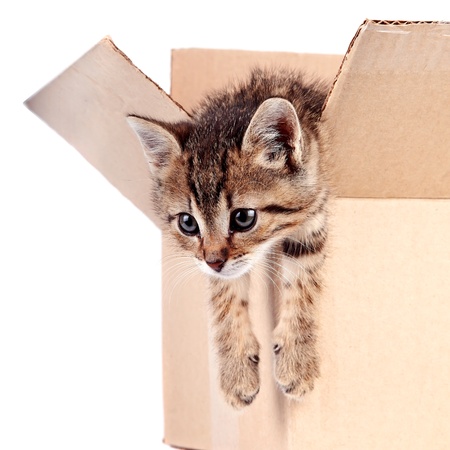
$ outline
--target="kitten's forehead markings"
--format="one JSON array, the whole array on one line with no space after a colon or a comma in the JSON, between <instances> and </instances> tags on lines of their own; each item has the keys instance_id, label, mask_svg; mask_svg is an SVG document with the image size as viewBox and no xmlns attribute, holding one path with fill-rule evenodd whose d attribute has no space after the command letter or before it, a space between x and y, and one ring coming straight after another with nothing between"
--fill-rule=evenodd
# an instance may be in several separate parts
<instances>
[{"instance_id":1,"label":"kitten's forehead markings","mask_svg":"<svg viewBox=\"0 0 450 450\"><path fill-rule=\"evenodd\" d=\"M188 157L187 166L188 164L189 187L199 208L209 215L212 215L222 195L227 178L228 152L227 148L217 149L217 145L206 145L193 151ZM211 138L208 135L205 139Z\"/></svg>"},{"instance_id":2,"label":"kitten's forehead markings","mask_svg":"<svg viewBox=\"0 0 450 450\"><path fill-rule=\"evenodd\" d=\"M195 173L193 156L191 154L188 160L188 182L189 188L194 197L194 202L196 202L198 206L199 204L200 206L200 199L198 186L197 186Z\"/></svg>"},{"instance_id":3,"label":"kitten's forehead markings","mask_svg":"<svg viewBox=\"0 0 450 450\"><path fill-rule=\"evenodd\" d=\"M298 212L302 210L304 208L300 207L292 208L283 206L283 205L274 204L270 204L261 208L260 207L261 211L274 214L293 214Z\"/></svg>"}]
</instances>

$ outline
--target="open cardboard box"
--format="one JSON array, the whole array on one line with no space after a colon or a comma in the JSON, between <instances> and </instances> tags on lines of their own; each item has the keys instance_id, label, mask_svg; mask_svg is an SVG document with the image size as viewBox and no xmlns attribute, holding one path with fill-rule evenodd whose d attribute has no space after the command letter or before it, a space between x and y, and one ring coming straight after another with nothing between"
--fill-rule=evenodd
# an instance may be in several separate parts
<instances>
[{"instance_id":1,"label":"open cardboard box","mask_svg":"<svg viewBox=\"0 0 450 450\"><path fill-rule=\"evenodd\" d=\"M179 287L165 270L163 274L163 347L165 442L173 446L194 449L269 449L445 449L450 443L450 24L366 21L358 30L343 60L341 56L206 50L175 50L172 59L172 100L106 38L28 101L26 105L80 151L104 176L153 220L149 192L149 173L140 145L124 119L130 113L165 120L181 120L205 91L242 76L255 64L297 67L330 79L331 88L323 117L333 125L333 182L337 196L332 205L332 243L326 270L326 290L320 306L321 377L314 390L300 402L289 401L278 390L272 377L270 333L274 324L272 299L275 294L267 276L265 285L258 276L252 286L251 318L262 347L261 362L261 391L252 405L239 414L224 404L217 385L214 360L209 344L207 320L207 294L200 274ZM163 241L163 253L171 251Z\"/></svg>"}]
</instances>

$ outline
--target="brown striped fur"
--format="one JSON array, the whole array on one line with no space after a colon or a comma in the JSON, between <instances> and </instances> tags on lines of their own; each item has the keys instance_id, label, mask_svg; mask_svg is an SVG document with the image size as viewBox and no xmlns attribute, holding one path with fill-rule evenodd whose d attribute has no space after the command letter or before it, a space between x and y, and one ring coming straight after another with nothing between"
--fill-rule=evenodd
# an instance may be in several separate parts
<instances>
[{"instance_id":1,"label":"brown striped fur","mask_svg":"<svg viewBox=\"0 0 450 450\"><path fill-rule=\"evenodd\" d=\"M321 286L320 272L325 256L327 233L327 204L328 192L323 161L326 150L326 132L320 116L326 94L326 87L318 82L308 82L303 75L295 72L254 70L246 82L209 95L194 112L190 120L182 123L167 123L130 116L129 121L141 140L154 180L153 202L163 227L183 253L192 256L204 272L209 276L211 293L211 318L220 373L221 386L227 400L236 409L250 404L259 391L259 345L252 331L248 310L251 269L257 264L265 264L272 278L278 278L282 287L282 299L278 322L273 335L275 377L280 387L287 395L298 399L313 388L315 379L319 376L319 359L316 348L317 335L315 309ZM268 265L266 257L271 252L277 254L279 263Z\"/></svg>"}]
</instances>

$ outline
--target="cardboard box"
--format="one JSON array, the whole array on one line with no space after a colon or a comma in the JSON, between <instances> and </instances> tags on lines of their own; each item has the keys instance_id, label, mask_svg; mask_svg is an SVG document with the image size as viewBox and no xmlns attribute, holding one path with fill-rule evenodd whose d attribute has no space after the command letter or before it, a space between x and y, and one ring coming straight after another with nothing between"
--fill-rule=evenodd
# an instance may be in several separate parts
<instances>
[{"instance_id":1,"label":"cardboard box","mask_svg":"<svg viewBox=\"0 0 450 450\"><path fill-rule=\"evenodd\" d=\"M172 64L172 99L134 66L107 37L41 91L28 100L26 105L80 151L104 176L152 219L147 166L138 142L124 119L130 113L166 120L180 120L207 89L244 75L253 64L295 66L329 78L331 88L323 117L333 125L333 182L337 196L332 208L331 254L326 267L327 289L320 305L320 344L323 372L313 392L301 402L290 401L277 389L272 375L270 334L274 324L272 300L276 293L266 276L266 285L254 276L250 310L256 334L262 346L261 363L261 391L252 405L239 414L232 410L221 399L209 340L207 321L207 294L200 274L181 285L174 283L174 272L163 270L163 347L165 442L176 447L204 450L259 449L263 450L326 449L444 449L450 446L450 164L450 23L436 23L367 21L359 28L343 60L340 56L205 50L174 50ZM171 251L163 241L163 253Z\"/></svg>"}]
</instances>

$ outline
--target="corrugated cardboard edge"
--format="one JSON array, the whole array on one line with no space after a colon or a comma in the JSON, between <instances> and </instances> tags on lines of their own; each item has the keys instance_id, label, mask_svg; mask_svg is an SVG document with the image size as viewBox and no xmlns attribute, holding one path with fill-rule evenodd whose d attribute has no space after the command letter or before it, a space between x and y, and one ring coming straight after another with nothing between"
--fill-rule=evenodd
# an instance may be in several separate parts
<instances>
[{"instance_id":1,"label":"corrugated cardboard edge","mask_svg":"<svg viewBox=\"0 0 450 450\"><path fill-rule=\"evenodd\" d=\"M189 116L189 114L184 108L184 107L175 100L163 89L153 80L149 77L135 65L131 59L121 50L117 47L110 36L106 36L101 40L108 42L114 50L118 53L137 71L151 83L157 88L158 88L162 95L164 95L172 102L181 110Z\"/></svg>"},{"instance_id":2,"label":"corrugated cardboard edge","mask_svg":"<svg viewBox=\"0 0 450 450\"><path fill-rule=\"evenodd\" d=\"M417 24L450 23L443 21L413 21L391 20L393 21L382 20L366 19L359 27L351 41L343 58L341 64L332 84L331 88L329 92L326 100L324 103L322 110L326 108L329 98L332 93L337 80L341 74L343 66L346 62L355 42L358 38L362 30L365 29L368 23L371 23L383 25L402 25Z\"/></svg>"},{"instance_id":3,"label":"corrugated cardboard edge","mask_svg":"<svg viewBox=\"0 0 450 450\"><path fill-rule=\"evenodd\" d=\"M349 55L357 38L358 38L362 30L366 25L370 21L367 18L359 27L351 41L343 58L339 68L333 81L329 92L322 109L322 113L326 108L330 97L334 89L336 83L343 69L344 64L346 64Z\"/></svg>"}]
</instances>

